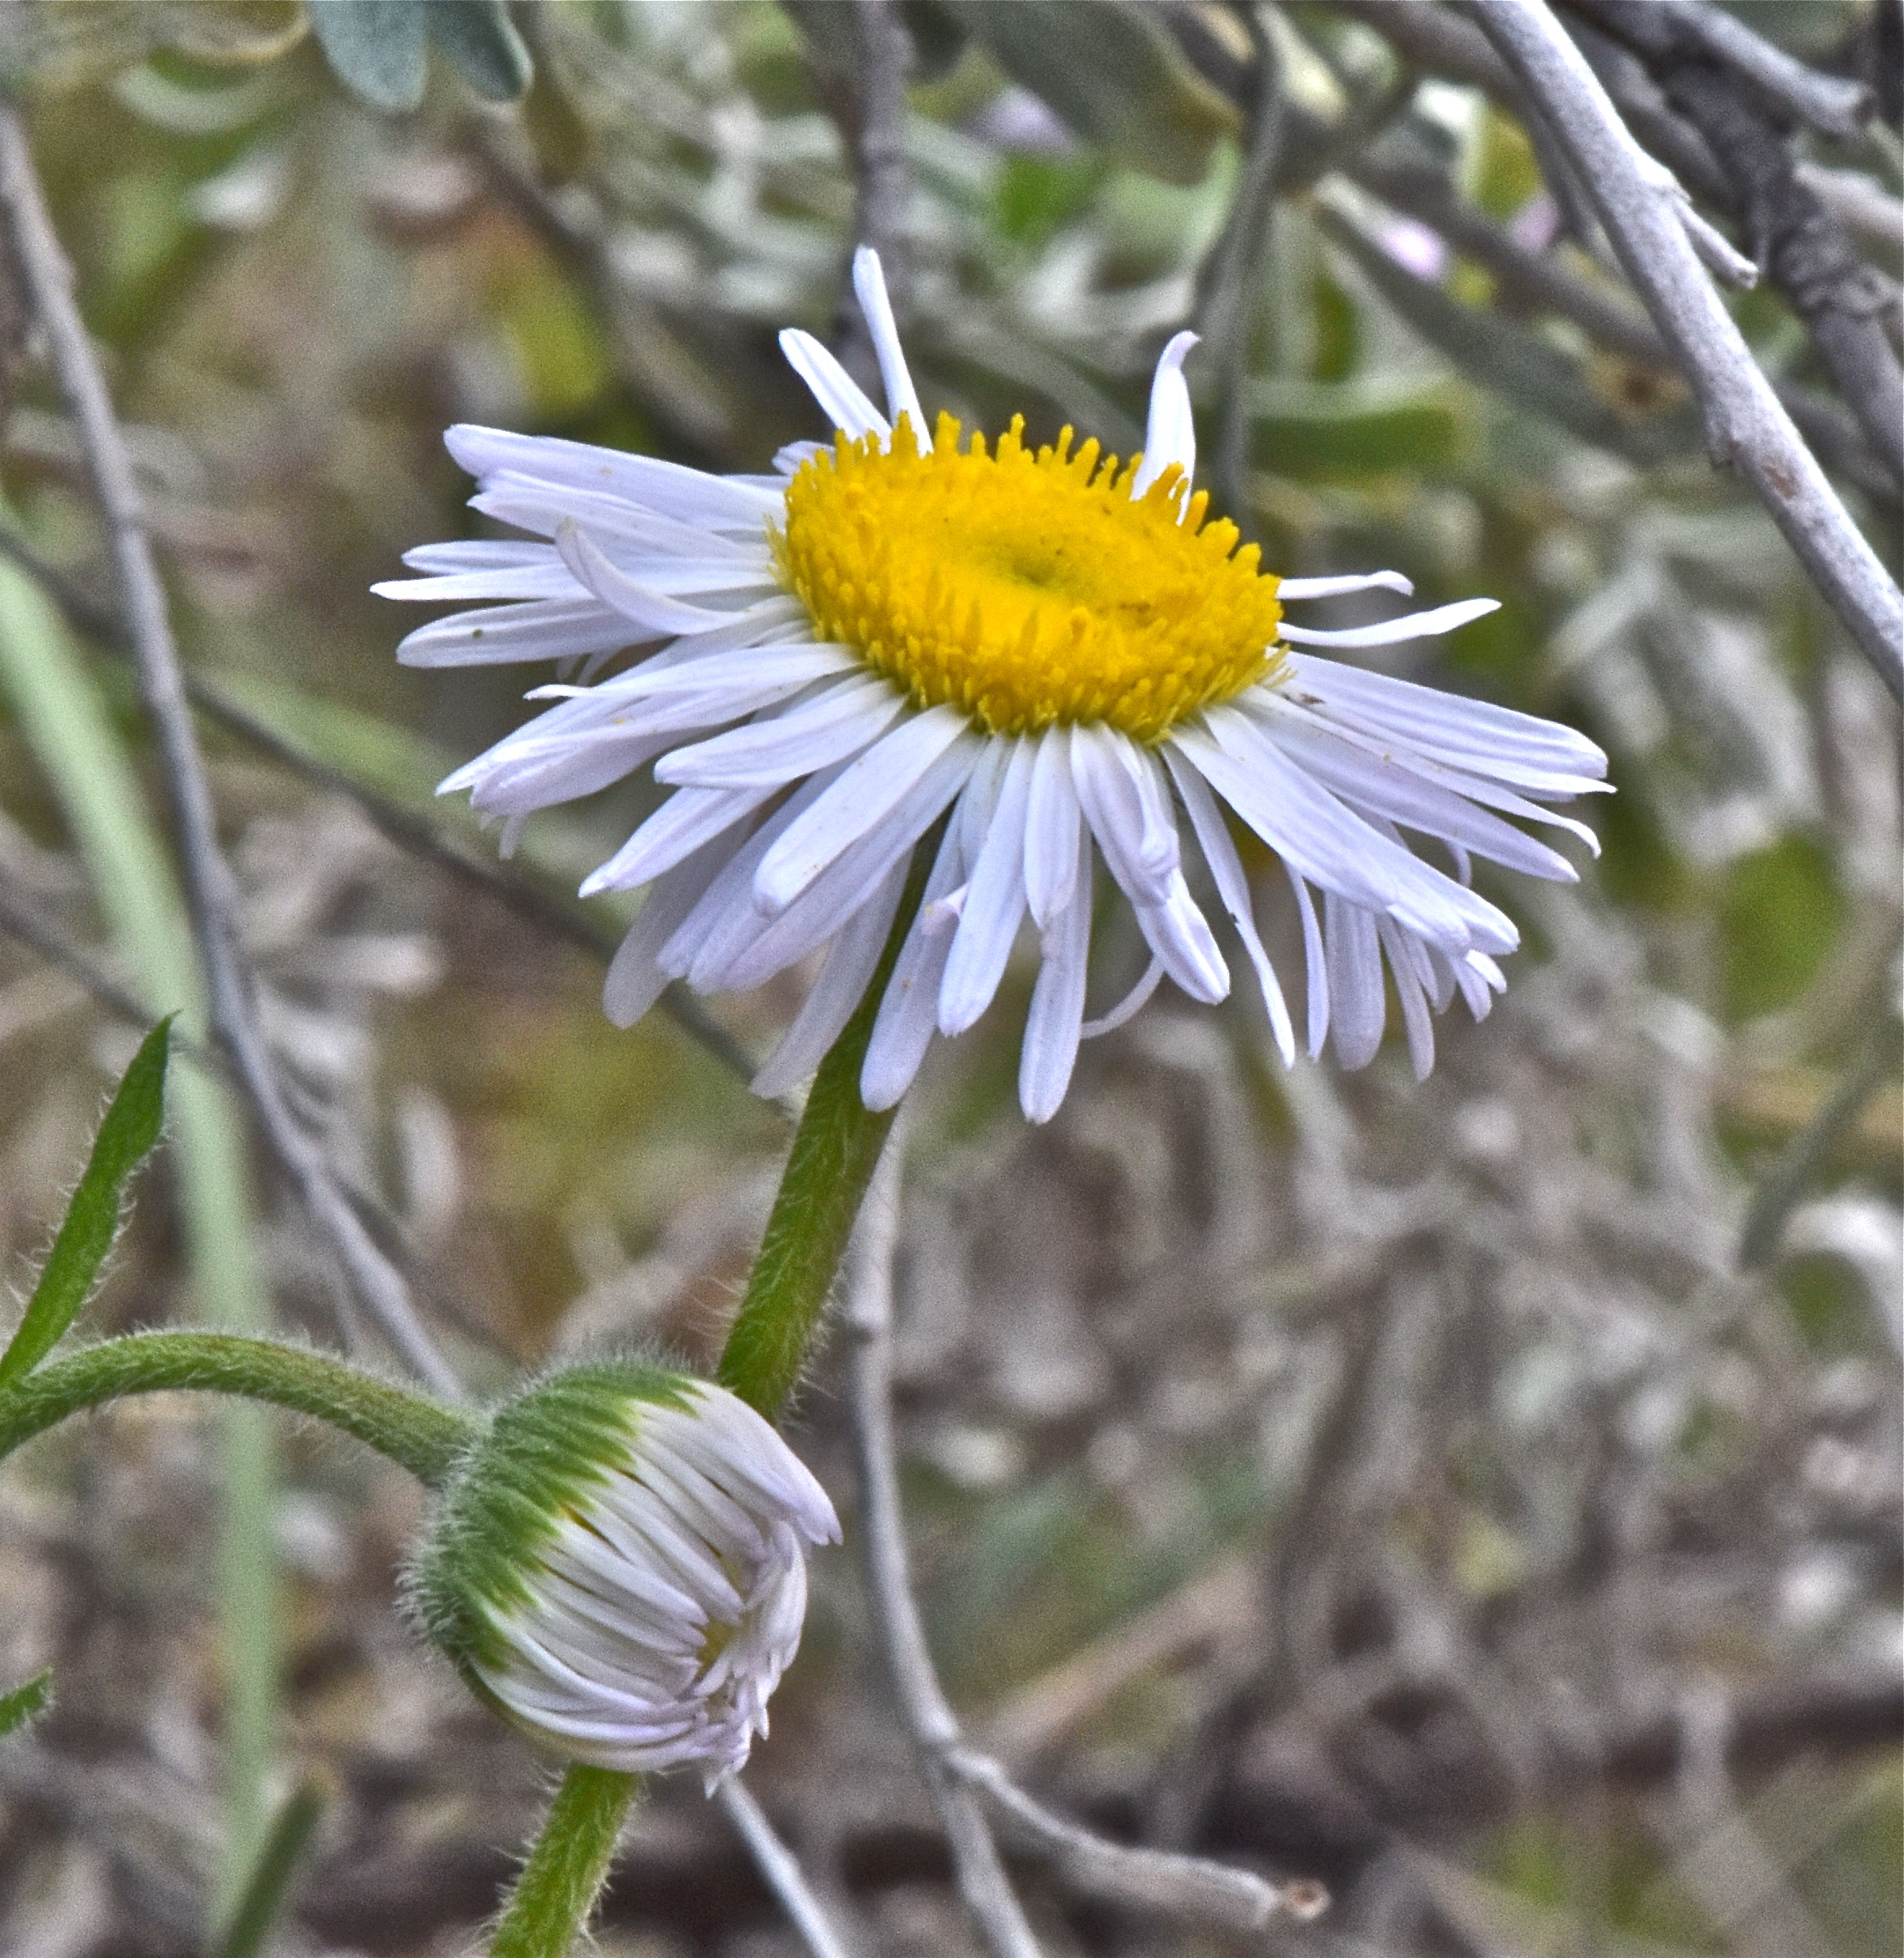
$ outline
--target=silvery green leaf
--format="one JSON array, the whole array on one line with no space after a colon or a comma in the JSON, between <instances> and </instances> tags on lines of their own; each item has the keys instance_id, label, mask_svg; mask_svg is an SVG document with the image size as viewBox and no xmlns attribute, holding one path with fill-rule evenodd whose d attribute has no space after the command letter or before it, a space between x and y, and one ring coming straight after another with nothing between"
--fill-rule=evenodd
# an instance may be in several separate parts
<instances>
[{"instance_id":1,"label":"silvery green leaf","mask_svg":"<svg viewBox=\"0 0 1904 1958\"><path fill-rule=\"evenodd\" d=\"M473 89L489 100L511 102L527 90L534 75L529 50L508 16L504 0L434 0L426 7L429 37Z\"/></svg>"},{"instance_id":2,"label":"silvery green leaf","mask_svg":"<svg viewBox=\"0 0 1904 1958\"><path fill-rule=\"evenodd\" d=\"M375 107L394 111L412 111L420 103L427 77L426 31L429 10L425 0L307 0L312 28L335 75L357 96Z\"/></svg>"}]
</instances>

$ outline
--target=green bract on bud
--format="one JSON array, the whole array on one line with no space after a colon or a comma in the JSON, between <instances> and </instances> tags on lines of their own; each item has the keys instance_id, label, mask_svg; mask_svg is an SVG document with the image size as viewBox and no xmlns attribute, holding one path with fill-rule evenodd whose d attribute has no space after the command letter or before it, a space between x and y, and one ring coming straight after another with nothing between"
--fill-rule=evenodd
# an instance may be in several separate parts
<instances>
[{"instance_id":1,"label":"green bract on bud","mask_svg":"<svg viewBox=\"0 0 1904 1958\"><path fill-rule=\"evenodd\" d=\"M733 1394L706 1381L636 1362L582 1365L537 1383L503 1406L446 1487L410 1582L425 1628L484 1699L529 1737L569 1759L625 1772L699 1763L710 1787L745 1763L754 1735L767 1731L766 1702L799 1646L806 1603L805 1559L810 1545L839 1541L839 1523L826 1494L768 1422Z\"/></svg>"}]
</instances>

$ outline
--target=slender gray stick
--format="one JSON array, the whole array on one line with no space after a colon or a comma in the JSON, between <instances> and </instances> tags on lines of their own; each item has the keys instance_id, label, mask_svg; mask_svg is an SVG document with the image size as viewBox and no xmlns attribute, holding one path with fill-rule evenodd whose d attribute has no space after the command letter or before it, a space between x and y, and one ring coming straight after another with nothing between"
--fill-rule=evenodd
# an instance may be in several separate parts
<instances>
[{"instance_id":1,"label":"slender gray stick","mask_svg":"<svg viewBox=\"0 0 1904 1958\"><path fill-rule=\"evenodd\" d=\"M0 879L0 929L41 954L50 964L68 974L97 1002L129 1026L149 1031L154 1017L150 1009L117 981L88 951L31 901L17 894L4 879ZM228 1078L229 1070L224 1057L174 1029L170 1041L171 1049L220 1079Z\"/></svg>"},{"instance_id":2,"label":"slender gray stick","mask_svg":"<svg viewBox=\"0 0 1904 1958\"><path fill-rule=\"evenodd\" d=\"M1843 141L1855 142L1874 108L1870 92L1862 83L1816 72L1761 37L1738 18L1697 0L1648 0L1649 37L1655 44L1675 41L1684 49L1711 56L1818 132Z\"/></svg>"},{"instance_id":3,"label":"slender gray stick","mask_svg":"<svg viewBox=\"0 0 1904 1958\"><path fill-rule=\"evenodd\" d=\"M1836 498L1700 266L1672 192L1648 174L1638 148L1587 62L1540 0L1466 0L1466 4L1547 118L1589 188L1611 243L1701 401L1714 462L1741 469L1815 581L1891 691L1904 701L1904 598Z\"/></svg>"},{"instance_id":4,"label":"slender gray stick","mask_svg":"<svg viewBox=\"0 0 1904 1958\"><path fill-rule=\"evenodd\" d=\"M1306 1921L1327 1907L1327 1891L1308 1881L1278 1886L1248 1872L1197 1858L1113 1842L1062 1818L1018 1788L998 1760L968 1747L937 1677L912 1592L898 1485L890 1391L892 1258L897 1232L903 1119L875 1175L847 1259L844 1328L851 1344L851 1404L859 1472L861 1549L874 1620L904 1726L951 1842L961 1894L997 1958L1032 1958L1038 1949L1002 1865L977 1797L996 1805L1072 1889L1131 1908L1160 1912L1214 1929L1255 1931L1280 1915Z\"/></svg>"},{"instance_id":5,"label":"slender gray stick","mask_svg":"<svg viewBox=\"0 0 1904 1958\"><path fill-rule=\"evenodd\" d=\"M778 1899L812 1958L850 1958L847 1948L831 1926L791 1851L783 1844L760 1805L738 1777L730 1777L717 1790L715 1799L740 1834L756 1864Z\"/></svg>"},{"instance_id":6,"label":"slender gray stick","mask_svg":"<svg viewBox=\"0 0 1904 1958\"><path fill-rule=\"evenodd\" d=\"M904 231L909 181L905 143L907 108L904 85L912 46L906 29L889 0L852 0L855 68L841 85L844 91L838 116L852 152L856 184L855 232L856 242L878 253L895 323L903 333L911 316L910 257ZM837 352L847 370L878 397L879 371L869 328L849 290L841 296Z\"/></svg>"},{"instance_id":7,"label":"slender gray stick","mask_svg":"<svg viewBox=\"0 0 1904 1958\"><path fill-rule=\"evenodd\" d=\"M901 1114L867 1195L849 1254L844 1327L851 1345L851 1400L859 1482L861 1551L875 1627L906 1730L917 1755L922 1777L948 1834L961 1895L994 1958L1039 1958L1039 1947L1013 1891L976 1797L948 1769L946 1756L961 1744L958 1724L939 1685L911 1590L897 1480L890 1393L891 1279L905 1122Z\"/></svg>"},{"instance_id":8,"label":"slender gray stick","mask_svg":"<svg viewBox=\"0 0 1904 1958\"><path fill-rule=\"evenodd\" d=\"M1244 1870L1193 1856L1113 1842L1057 1815L1017 1786L996 1759L962 1747L948 1754L948 1765L960 1779L982 1793L1015 1822L1035 1847L1053 1860L1061 1875L1075 1889L1127 1906L1170 1914L1192 1924L1230 1931L1258 1931L1280 1916L1309 1921L1328 1908L1329 1894L1322 1885L1305 1879L1280 1886Z\"/></svg>"},{"instance_id":9,"label":"slender gray stick","mask_svg":"<svg viewBox=\"0 0 1904 1958\"><path fill-rule=\"evenodd\" d=\"M1218 434L1214 473L1225 514L1249 538L1257 535L1248 495L1248 415L1244 386L1248 364L1252 282L1273 218L1278 160L1282 146L1285 102L1279 59L1257 5L1240 10L1253 50L1255 89L1245 159L1228 225L1215 255L1213 277L1200 310L1200 327L1209 342L1218 383Z\"/></svg>"},{"instance_id":10,"label":"slender gray stick","mask_svg":"<svg viewBox=\"0 0 1904 1958\"><path fill-rule=\"evenodd\" d=\"M855 162L858 182L856 229L858 242L878 251L896 321L904 327L909 311L910 281L904 232L909 183L905 143L906 114L904 82L910 49L907 33L889 0L855 0L859 55Z\"/></svg>"},{"instance_id":11,"label":"slender gray stick","mask_svg":"<svg viewBox=\"0 0 1904 1958\"><path fill-rule=\"evenodd\" d=\"M172 807L187 903L205 972L211 1027L231 1053L241 1082L272 1149L364 1308L396 1351L434 1392L454 1396L460 1385L416 1315L407 1284L352 1210L314 1143L298 1126L285 1103L257 1019L252 979L237 943L232 874L218 848L215 813L190 716L164 591L146 534L140 495L103 376L74 299L72 272L50 219L18 112L0 103L0 197L23 281L46 334L54 370L76 424L108 534L142 698L153 725Z\"/></svg>"}]
</instances>

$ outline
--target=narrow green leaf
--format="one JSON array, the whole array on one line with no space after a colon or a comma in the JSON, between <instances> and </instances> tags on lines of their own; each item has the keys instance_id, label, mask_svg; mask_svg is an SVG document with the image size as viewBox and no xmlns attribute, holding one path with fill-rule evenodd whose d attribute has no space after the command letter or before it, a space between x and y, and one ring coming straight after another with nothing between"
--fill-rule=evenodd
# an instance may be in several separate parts
<instances>
[{"instance_id":1,"label":"narrow green leaf","mask_svg":"<svg viewBox=\"0 0 1904 1958\"><path fill-rule=\"evenodd\" d=\"M47 1709L51 1699L52 1673L46 1668L16 1689L0 1697L0 1738L3 1738L38 1717Z\"/></svg>"},{"instance_id":2,"label":"narrow green leaf","mask_svg":"<svg viewBox=\"0 0 1904 1958\"><path fill-rule=\"evenodd\" d=\"M1337 481L1385 473L1421 475L1448 473L1457 460L1466 436L1460 396L1443 384L1402 389L1349 382L1329 384L1278 378L1253 382L1246 390L1257 466L1283 477Z\"/></svg>"},{"instance_id":3,"label":"narrow green leaf","mask_svg":"<svg viewBox=\"0 0 1904 1958\"><path fill-rule=\"evenodd\" d=\"M1700 438L1697 412L1688 408L1644 418L1627 419L1595 389L1580 364L1540 336L1488 309L1463 304L1438 285L1416 277L1341 213L1323 206L1315 214L1322 234L1347 254L1379 293L1412 328L1479 386L1517 410L1549 421L1578 438L1649 469L1695 448Z\"/></svg>"},{"instance_id":4,"label":"narrow green leaf","mask_svg":"<svg viewBox=\"0 0 1904 1958\"><path fill-rule=\"evenodd\" d=\"M334 1790L328 1776L315 1770L294 1788L279 1808L259 1852L257 1860L216 1949L216 1958L255 1958L266 1949L272 1930L285 1912L312 1835Z\"/></svg>"},{"instance_id":5,"label":"narrow green leaf","mask_svg":"<svg viewBox=\"0 0 1904 1958\"><path fill-rule=\"evenodd\" d=\"M100 1127L89 1158L21 1323L0 1360L0 1392L29 1371L56 1345L84 1304L117 1230L122 1191L129 1175L159 1138L163 1112L163 1085L172 1019L169 1015L149 1032L124 1075Z\"/></svg>"},{"instance_id":6,"label":"narrow green leaf","mask_svg":"<svg viewBox=\"0 0 1904 1958\"><path fill-rule=\"evenodd\" d=\"M529 51L508 15L504 0L436 0L427 8L429 37L476 92L493 101L512 101L522 95L534 78Z\"/></svg>"},{"instance_id":7,"label":"narrow green leaf","mask_svg":"<svg viewBox=\"0 0 1904 1958\"><path fill-rule=\"evenodd\" d=\"M413 111L420 103L427 77L426 29L430 9L426 0L306 0L312 28L336 76L347 88L373 107L392 111Z\"/></svg>"}]
</instances>

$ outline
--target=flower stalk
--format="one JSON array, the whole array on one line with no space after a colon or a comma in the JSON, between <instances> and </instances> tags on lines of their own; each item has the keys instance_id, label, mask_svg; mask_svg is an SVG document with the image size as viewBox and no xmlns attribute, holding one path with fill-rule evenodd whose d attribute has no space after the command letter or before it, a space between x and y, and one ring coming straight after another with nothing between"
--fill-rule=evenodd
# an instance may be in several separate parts
<instances>
[{"instance_id":1,"label":"flower stalk","mask_svg":"<svg viewBox=\"0 0 1904 1958\"><path fill-rule=\"evenodd\" d=\"M882 998L919 907L939 837L936 828L916 849L908 882L878 967L859 1005L818 1069L802 1115L745 1293L717 1365L717 1379L768 1419L773 1420L799 1380L897 1107L869 1110L861 1096L861 1072Z\"/></svg>"},{"instance_id":2,"label":"flower stalk","mask_svg":"<svg viewBox=\"0 0 1904 1958\"><path fill-rule=\"evenodd\" d=\"M611 1861L640 1783L633 1774L577 1764L569 1768L490 1947L490 1958L564 1958L607 1881Z\"/></svg>"},{"instance_id":3,"label":"flower stalk","mask_svg":"<svg viewBox=\"0 0 1904 1958\"><path fill-rule=\"evenodd\" d=\"M68 1416L131 1393L192 1389L265 1402L325 1420L405 1467L432 1489L439 1488L459 1457L482 1430L477 1420L412 1390L401 1388L318 1353L263 1339L219 1333L154 1332L109 1340L43 1366L0 1396L0 1459Z\"/></svg>"},{"instance_id":4,"label":"flower stalk","mask_svg":"<svg viewBox=\"0 0 1904 1958\"><path fill-rule=\"evenodd\" d=\"M859 1079L881 999L921 901L938 837L934 834L917 850L882 957L863 1000L817 1071L744 1296L717 1367L718 1382L771 1420L798 1381L895 1110L869 1111L861 1097ZM568 1769L490 1947L490 1958L564 1958L595 1906L640 1780L634 1776L578 1764Z\"/></svg>"}]
</instances>

